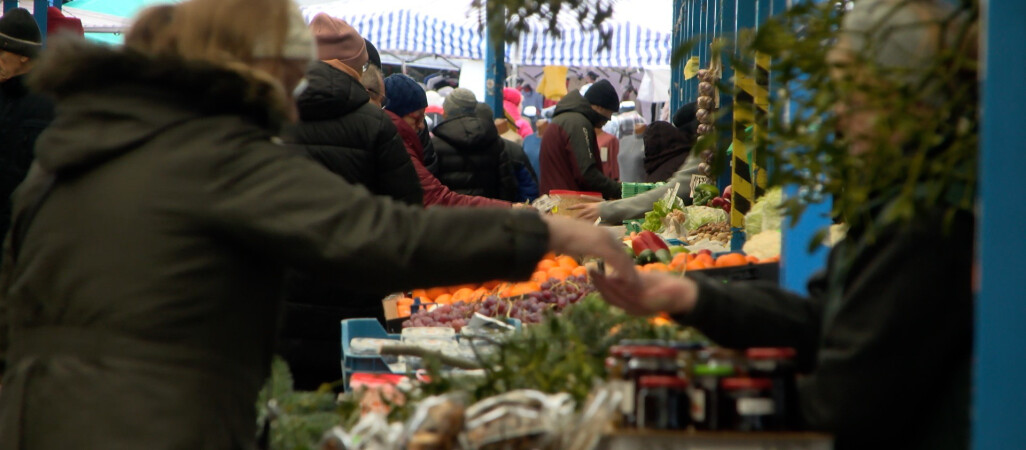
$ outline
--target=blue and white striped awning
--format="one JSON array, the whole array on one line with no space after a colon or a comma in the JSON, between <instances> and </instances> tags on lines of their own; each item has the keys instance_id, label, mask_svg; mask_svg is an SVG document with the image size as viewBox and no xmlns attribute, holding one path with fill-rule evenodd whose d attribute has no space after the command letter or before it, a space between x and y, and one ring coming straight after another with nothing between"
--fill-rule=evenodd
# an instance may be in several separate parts
<instances>
[{"instance_id":1,"label":"blue and white striped awning","mask_svg":"<svg viewBox=\"0 0 1026 450\"><path fill-rule=\"evenodd\" d=\"M381 51L392 52L432 54L446 57L478 60L483 59L485 41L477 17L468 16L470 0L336 0L310 3L303 6L303 13L308 21L321 12L346 20ZM582 32L573 20L561 21L562 33L560 37L550 36L540 27L521 37L517 45L508 45L506 49L506 61L513 64L534 66L557 65L588 67L645 67L669 65L671 52L671 34L668 29L659 31L614 17L603 26L612 32L610 49L597 51L599 44L599 32ZM664 0L637 0L651 4L670 3ZM668 5L665 12L653 11L648 13L670 15L672 9Z\"/></svg>"}]
</instances>

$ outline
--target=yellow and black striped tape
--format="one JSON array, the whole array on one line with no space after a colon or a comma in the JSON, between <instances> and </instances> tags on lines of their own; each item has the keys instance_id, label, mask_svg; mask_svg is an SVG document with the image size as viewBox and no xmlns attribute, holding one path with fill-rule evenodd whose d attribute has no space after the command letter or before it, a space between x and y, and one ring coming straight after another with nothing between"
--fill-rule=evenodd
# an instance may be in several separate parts
<instances>
[{"instance_id":1,"label":"yellow and black striped tape","mask_svg":"<svg viewBox=\"0 0 1026 450\"><path fill-rule=\"evenodd\" d=\"M730 221L732 228L744 228L744 215L749 212L754 202L764 191L766 183L766 172L755 163L754 147L746 138L745 129L753 125L755 129L751 136L753 140L758 138L760 131L767 123L769 100L768 94L770 58L760 54L756 56L753 76L735 72L735 92L732 137L733 150L732 157L732 207Z\"/></svg>"}]
</instances>

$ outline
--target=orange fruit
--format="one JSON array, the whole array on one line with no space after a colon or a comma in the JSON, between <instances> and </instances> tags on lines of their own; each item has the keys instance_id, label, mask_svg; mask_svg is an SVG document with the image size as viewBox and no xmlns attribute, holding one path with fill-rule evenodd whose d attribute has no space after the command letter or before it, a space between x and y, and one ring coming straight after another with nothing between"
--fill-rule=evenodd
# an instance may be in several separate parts
<instances>
[{"instance_id":1,"label":"orange fruit","mask_svg":"<svg viewBox=\"0 0 1026 450\"><path fill-rule=\"evenodd\" d=\"M739 253L727 253L717 258L715 262L715 267L727 267L743 265L747 264L748 260L744 256Z\"/></svg>"},{"instance_id":2,"label":"orange fruit","mask_svg":"<svg viewBox=\"0 0 1026 450\"><path fill-rule=\"evenodd\" d=\"M452 295L448 294L442 294L434 299L434 303L443 305L446 304L450 304L454 301Z\"/></svg>"},{"instance_id":3,"label":"orange fruit","mask_svg":"<svg viewBox=\"0 0 1026 450\"><path fill-rule=\"evenodd\" d=\"M436 299L442 295L450 293L449 289L445 287L435 287L426 290L426 296L428 300Z\"/></svg>"},{"instance_id":4,"label":"orange fruit","mask_svg":"<svg viewBox=\"0 0 1026 450\"><path fill-rule=\"evenodd\" d=\"M768 263L777 262L781 261L779 256L775 256L773 257L767 258L760 260L760 263Z\"/></svg>"},{"instance_id":5,"label":"orange fruit","mask_svg":"<svg viewBox=\"0 0 1026 450\"><path fill-rule=\"evenodd\" d=\"M412 314L411 305L404 305L400 304L397 308L397 313L399 317L407 317L411 315Z\"/></svg>"},{"instance_id":6,"label":"orange fruit","mask_svg":"<svg viewBox=\"0 0 1026 450\"><path fill-rule=\"evenodd\" d=\"M456 291L452 295L452 302L464 301L468 301L470 297L474 291L473 289L467 287L463 287Z\"/></svg>"},{"instance_id":7,"label":"orange fruit","mask_svg":"<svg viewBox=\"0 0 1026 450\"><path fill-rule=\"evenodd\" d=\"M696 256L694 261L700 261L707 267L713 267L715 264L715 262L711 255L707 254L700 254Z\"/></svg>"},{"instance_id":8,"label":"orange fruit","mask_svg":"<svg viewBox=\"0 0 1026 450\"><path fill-rule=\"evenodd\" d=\"M679 271L685 268L688 261L687 256L689 255L684 253L679 253L672 258L670 265L669 263L669 268L675 271Z\"/></svg>"},{"instance_id":9,"label":"orange fruit","mask_svg":"<svg viewBox=\"0 0 1026 450\"><path fill-rule=\"evenodd\" d=\"M555 260L549 259L543 259L536 265L536 270L540 271L544 271L554 267L558 266L558 264Z\"/></svg>"},{"instance_id":10,"label":"orange fruit","mask_svg":"<svg viewBox=\"0 0 1026 450\"><path fill-rule=\"evenodd\" d=\"M572 269L561 267L554 267L549 269L547 273L549 278L555 278L561 280L563 280L570 276Z\"/></svg>"},{"instance_id":11,"label":"orange fruit","mask_svg":"<svg viewBox=\"0 0 1026 450\"><path fill-rule=\"evenodd\" d=\"M554 252L549 252L542 256L543 261L544 260L554 260L558 257L557 256Z\"/></svg>"},{"instance_id":12,"label":"orange fruit","mask_svg":"<svg viewBox=\"0 0 1026 450\"><path fill-rule=\"evenodd\" d=\"M530 278L530 281L535 281L541 283L547 281L549 277L547 270L539 270L534 272Z\"/></svg>"},{"instance_id":13,"label":"orange fruit","mask_svg":"<svg viewBox=\"0 0 1026 450\"><path fill-rule=\"evenodd\" d=\"M656 271L668 272L672 271L668 265L664 263L660 262L655 262L657 263L651 263L652 269Z\"/></svg>"},{"instance_id":14,"label":"orange fruit","mask_svg":"<svg viewBox=\"0 0 1026 450\"><path fill-rule=\"evenodd\" d=\"M513 283L504 282L498 286L495 290L496 294L501 297L506 297L511 296L510 293L513 287Z\"/></svg>"},{"instance_id":15,"label":"orange fruit","mask_svg":"<svg viewBox=\"0 0 1026 450\"><path fill-rule=\"evenodd\" d=\"M414 303L414 299L409 297L402 297L397 300L397 305L411 305Z\"/></svg>"},{"instance_id":16,"label":"orange fruit","mask_svg":"<svg viewBox=\"0 0 1026 450\"><path fill-rule=\"evenodd\" d=\"M426 298L428 297L427 292L427 290L423 289L415 289L411 291L411 297L414 298Z\"/></svg>"},{"instance_id":17,"label":"orange fruit","mask_svg":"<svg viewBox=\"0 0 1026 450\"><path fill-rule=\"evenodd\" d=\"M748 255L744 258L746 258L747 262L752 263L754 264L759 263L759 259L757 257L750 255Z\"/></svg>"},{"instance_id":18,"label":"orange fruit","mask_svg":"<svg viewBox=\"0 0 1026 450\"><path fill-rule=\"evenodd\" d=\"M687 263L685 267L687 271L702 270L709 267L700 259L696 258L695 260Z\"/></svg>"},{"instance_id":19,"label":"orange fruit","mask_svg":"<svg viewBox=\"0 0 1026 450\"><path fill-rule=\"evenodd\" d=\"M478 302L482 300L489 295L490 291L482 287L475 290L473 292L470 296L470 301L474 302Z\"/></svg>"},{"instance_id":20,"label":"orange fruit","mask_svg":"<svg viewBox=\"0 0 1026 450\"><path fill-rule=\"evenodd\" d=\"M558 263L560 267L572 270L574 268L578 267L579 265L575 259L569 256L564 255L557 258L556 262Z\"/></svg>"},{"instance_id":21,"label":"orange fruit","mask_svg":"<svg viewBox=\"0 0 1026 450\"><path fill-rule=\"evenodd\" d=\"M579 266L574 268L570 273L574 276L586 276L587 274L587 268L583 266Z\"/></svg>"},{"instance_id":22,"label":"orange fruit","mask_svg":"<svg viewBox=\"0 0 1026 450\"><path fill-rule=\"evenodd\" d=\"M482 284L482 288L490 290L493 289L502 283L502 281L500 280L492 280L486 282Z\"/></svg>"}]
</instances>

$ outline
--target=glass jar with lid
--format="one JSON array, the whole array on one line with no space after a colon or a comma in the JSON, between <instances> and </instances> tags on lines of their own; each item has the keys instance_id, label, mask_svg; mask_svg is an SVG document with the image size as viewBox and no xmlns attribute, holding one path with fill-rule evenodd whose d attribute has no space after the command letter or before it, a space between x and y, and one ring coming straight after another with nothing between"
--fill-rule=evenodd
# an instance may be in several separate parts
<instances>
[{"instance_id":1,"label":"glass jar with lid","mask_svg":"<svg viewBox=\"0 0 1026 450\"><path fill-rule=\"evenodd\" d=\"M791 348L751 348L746 351L748 370L751 377L770 379L773 384L771 391L776 406L775 421L781 429L796 429L798 424L798 410L797 401L795 349Z\"/></svg>"},{"instance_id":2,"label":"glass jar with lid","mask_svg":"<svg viewBox=\"0 0 1026 450\"><path fill-rule=\"evenodd\" d=\"M725 402L721 394L720 384L723 379L735 376L735 367L731 364L725 364L721 362L711 362L692 365L689 391L691 398L691 418L696 430L715 430L728 429L730 424L723 421Z\"/></svg>"},{"instance_id":3,"label":"glass jar with lid","mask_svg":"<svg viewBox=\"0 0 1026 450\"><path fill-rule=\"evenodd\" d=\"M721 381L722 394L726 400L723 417L730 428L739 431L771 431L780 429L775 414L777 407L772 397L772 380L765 378L726 378Z\"/></svg>"},{"instance_id":4,"label":"glass jar with lid","mask_svg":"<svg viewBox=\"0 0 1026 450\"><path fill-rule=\"evenodd\" d=\"M639 391L636 417L638 428L670 430L679 430L686 429L690 424L689 412L690 408L690 399L687 392L688 380L674 376L657 376L642 376L639 380Z\"/></svg>"}]
</instances>

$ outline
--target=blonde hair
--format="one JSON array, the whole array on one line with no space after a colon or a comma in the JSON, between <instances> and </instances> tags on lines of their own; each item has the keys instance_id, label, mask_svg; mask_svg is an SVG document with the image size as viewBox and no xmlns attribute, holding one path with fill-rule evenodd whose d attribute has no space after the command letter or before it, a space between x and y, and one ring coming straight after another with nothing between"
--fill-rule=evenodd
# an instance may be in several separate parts
<instances>
[{"instance_id":1,"label":"blonde hair","mask_svg":"<svg viewBox=\"0 0 1026 450\"><path fill-rule=\"evenodd\" d=\"M153 39L160 46L151 50L157 55L178 57L182 59L204 61L216 64L240 63L250 65L256 60L255 49L259 46L268 46L279 53L284 47L289 28L289 17L295 7L290 0L191 0L177 5L171 23L165 28L164 33L170 33L170 37Z\"/></svg>"},{"instance_id":2,"label":"blonde hair","mask_svg":"<svg viewBox=\"0 0 1026 450\"><path fill-rule=\"evenodd\" d=\"M125 36L125 46L134 50L142 52L153 52L155 48L166 47L169 43L161 41L168 39L173 35L167 32L177 7L173 4L164 4L148 7L139 13Z\"/></svg>"}]
</instances>

